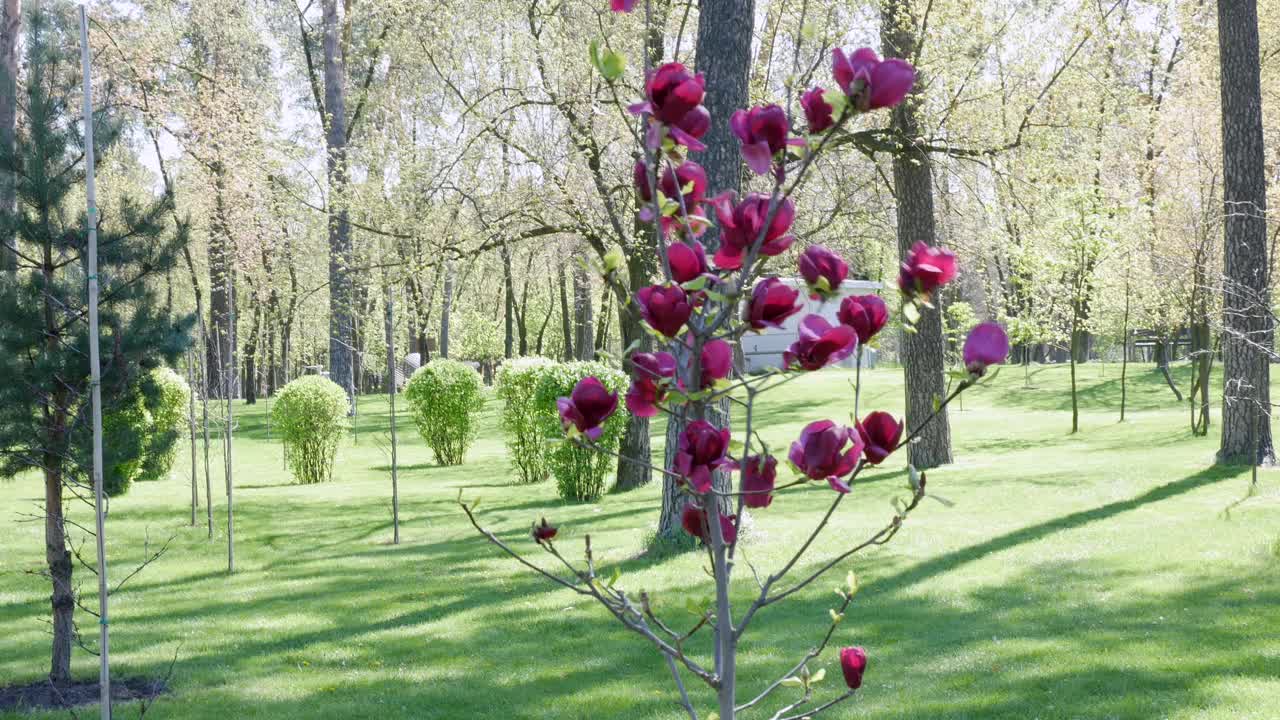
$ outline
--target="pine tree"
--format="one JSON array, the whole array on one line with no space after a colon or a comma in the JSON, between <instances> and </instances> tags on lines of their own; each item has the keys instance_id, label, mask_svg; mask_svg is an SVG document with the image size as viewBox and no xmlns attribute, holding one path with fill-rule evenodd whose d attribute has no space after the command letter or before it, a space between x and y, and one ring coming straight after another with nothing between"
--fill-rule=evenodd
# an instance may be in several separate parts
<instances>
[{"instance_id":1,"label":"pine tree","mask_svg":"<svg viewBox=\"0 0 1280 720\"><path fill-rule=\"evenodd\" d=\"M52 638L51 682L69 682L71 649L76 634L72 555L69 548L66 498L92 498L90 396L85 258L87 217L79 189L84 181L81 123L78 116L79 74L74 51L79 42L69 16L39 10L30 16L26 48L28 74L13 154L0 156L0 172L15 172L17 210L0 213L0 234L17 238L17 273L0 273L0 404L0 477L15 478L39 470L45 485L44 508L47 575L51 583ZM143 372L162 363L173 363L187 346L194 317L173 320L159 300L152 281L173 266L183 238L165 232L164 220L168 200L144 204L125 204L98 214L102 389L104 415L137 400ZM107 106L95 117L94 138L104 157L122 130L119 115ZM112 461L126 460L118 450Z\"/></svg>"}]
</instances>

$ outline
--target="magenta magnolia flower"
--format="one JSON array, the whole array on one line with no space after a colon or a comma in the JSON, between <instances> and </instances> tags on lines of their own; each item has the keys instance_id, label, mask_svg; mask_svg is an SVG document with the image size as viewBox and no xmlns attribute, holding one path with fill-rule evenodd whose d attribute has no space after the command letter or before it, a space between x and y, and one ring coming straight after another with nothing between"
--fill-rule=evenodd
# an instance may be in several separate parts
<instances>
[{"instance_id":1,"label":"magenta magnolia flower","mask_svg":"<svg viewBox=\"0 0 1280 720\"><path fill-rule=\"evenodd\" d=\"M704 345L700 355L701 383L703 388L711 387L717 381L728 377L732 370L733 351L731 344L722 339L714 339L709 341Z\"/></svg>"},{"instance_id":2,"label":"magenta magnolia flower","mask_svg":"<svg viewBox=\"0 0 1280 720\"><path fill-rule=\"evenodd\" d=\"M531 534L534 540L539 544L552 540L556 535L558 531L557 527L550 525L543 516L540 524L535 522L532 527Z\"/></svg>"},{"instance_id":3,"label":"magenta magnolia flower","mask_svg":"<svg viewBox=\"0 0 1280 720\"><path fill-rule=\"evenodd\" d=\"M675 168L667 167L658 182L658 188L662 196L681 205L675 214L664 214L661 218L661 225L664 236L674 228L681 227L691 218L701 215L708 183L704 168L695 162L686 160ZM645 204L640 210L640 219L645 222L652 222L655 216L655 209L651 204L653 197L649 183L648 168L644 161L638 159L633 168L633 181L640 200ZM691 223L693 234L700 235L705 223ZM687 187L689 192L681 192Z\"/></svg>"},{"instance_id":4,"label":"magenta magnolia flower","mask_svg":"<svg viewBox=\"0 0 1280 720\"><path fill-rule=\"evenodd\" d=\"M853 472L863 451L863 442L855 429L838 425L830 420L820 420L809 424L803 430L799 439L792 443L788 457L792 464L807 477L817 480L826 479L836 492L849 493L849 487L843 478Z\"/></svg>"},{"instance_id":5,"label":"magenta magnolia flower","mask_svg":"<svg viewBox=\"0 0 1280 720\"><path fill-rule=\"evenodd\" d=\"M811 297L825 299L836 293L848 274L848 265L841 257L820 245L810 245L798 260L799 270L809 287Z\"/></svg>"},{"instance_id":6,"label":"magenta magnolia flower","mask_svg":"<svg viewBox=\"0 0 1280 720\"><path fill-rule=\"evenodd\" d=\"M706 149L698 140L709 129L710 115L701 104L705 93L703 74L692 75L685 66L679 63L667 63L654 70L646 80L645 90L647 101L630 106L629 110L636 114L650 112L655 120L667 126L673 140L694 150Z\"/></svg>"},{"instance_id":7,"label":"magenta magnolia flower","mask_svg":"<svg viewBox=\"0 0 1280 720\"><path fill-rule=\"evenodd\" d=\"M770 169L774 156L785 148L788 142L789 129L786 113L777 104L734 111L730 119L731 129L741 142L741 153L749 168L757 174L766 174Z\"/></svg>"},{"instance_id":8,"label":"magenta magnolia flower","mask_svg":"<svg viewBox=\"0 0 1280 720\"><path fill-rule=\"evenodd\" d=\"M753 455L747 458L742 465L742 473L741 488L744 505L751 508L766 508L771 504L776 480L776 459L772 456Z\"/></svg>"},{"instance_id":9,"label":"magenta magnolia flower","mask_svg":"<svg viewBox=\"0 0 1280 720\"><path fill-rule=\"evenodd\" d=\"M710 271L703 246L695 240L692 244L677 242L672 243L667 250L668 258L673 280L681 284L689 282Z\"/></svg>"},{"instance_id":10,"label":"magenta magnolia flower","mask_svg":"<svg viewBox=\"0 0 1280 720\"><path fill-rule=\"evenodd\" d=\"M707 516L704 510L693 503L688 503L682 512L681 523L684 530L692 536L700 539L705 543L710 543L709 526ZM732 518L720 514L719 519L722 537L727 545L733 545L736 541L736 529Z\"/></svg>"},{"instance_id":11,"label":"magenta magnolia flower","mask_svg":"<svg viewBox=\"0 0 1280 720\"><path fill-rule=\"evenodd\" d=\"M838 312L838 317L841 323L854 329L861 345L867 343L884 327L888 320L888 311L885 301L877 295L870 295L850 296L843 299Z\"/></svg>"},{"instance_id":12,"label":"magenta magnolia flower","mask_svg":"<svg viewBox=\"0 0 1280 720\"><path fill-rule=\"evenodd\" d=\"M618 398L616 393L611 393L595 376L588 376L577 383L568 397L557 398L557 405L562 423L567 430L571 425L592 440L598 439L603 431L603 423L616 411Z\"/></svg>"},{"instance_id":13,"label":"magenta magnolia flower","mask_svg":"<svg viewBox=\"0 0 1280 720\"><path fill-rule=\"evenodd\" d=\"M822 87L818 86L803 93L800 100L806 118L808 134L818 134L832 127L835 121L833 116L834 108L825 99L823 95L825 91Z\"/></svg>"},{"instance_id":14,"label":"magenta magnolia flower","mask_svg":"<svg viewBox=\"0 0 1280 720\"><path fill-rule=\"evenodd\" d=\"M953 280L957 274L957 263L955 253L940 247L931 247L921 242L916 242L907 258L901 265L898 283L902 293L910 298L918 294L928 296L938 288Z\"/></svg>"},{"instance_id":15,"label":"magenta magnolia flower","mask_svg":"<svg viewBox=\"0 0 1280 720\"><path fill-rule=\"evenodd\" d=\"M776 277L767 277L755 285L746 312L746 320L755 331L763 330L767 328L780 328L786 319L801 311L802 306L797 303L800 294L798 289L791 287Z\"/></svg>"},{"instance_id":16,"label":"magenta magnolia flower","mask_svg":"<svg viewBox=\"0 0 1280 720\"><path fill-rule=\"evenodd\" d=\"M654 330L668 337L674 337L680 332L692 313L692 306L685 291L677 285L654 285L640 289L636 294L635 298L640 310L641 316Z\"/></svg>"},{"instance_id":17,"label":"magenta magnolia flower","mask_svg":"<svg viewBox=\"0 0 1280 720\"><path fill-rule=\"evenodd\" d=\"M736 194L727 191L709 200L715 208L721 231L721 245L714 258L715 264L722 269L733 270L741 267L744 253L759 239L769 215L770 196L763 193L752 193L740 202L736 202ZM773 218L769 224L759 251L763 256L775 256L787 250L795 239L788 234L795 216L795 205L789 197L781 201Z\"/></svg>"},{"instance_id":18,"label":"magenta magnolia flower","mask_svg":"<svg viewBox=\"0 0 1280 720\"><path fill-rule=\"evenodd\" d=\"M975 376L982 376L988 366L1003 363L1007 357L1009 350L1009 340L1003 328L998 323L986 322L977 325L969 331L963 349L963 360L968 371Z\"/></svg>"},{"instance_id":19,"label":"magenta magnolia flower","mask_svg":"<svg viewBox=\"0 0 1280 720\"><path fill-rule=\"evenodd\" d=\"M884 461L896 448L904 430L904 425L887 412L876 411L869 414L856 424L856 429L864 445L864 456L869 464L877 465Z\"/></svg>"},{"instance_id":20,"label":"magenta magnolia flower","mask_svg":"<svg viewBox=\"0 0 1280 720\"><path fill-rule=\"evenodd\" d=\"M844 647L840 652L840 664L847 685L852 691L860 688L867 665L867 656L863 647Z\"/></svg>"},{"instance_id":21,"label":"magenta magnolia flower","mask_svg":"<svg viewBox=\"0 0 1280 720\"><path fill-rule=\"evenodd\" d=\"M630 13L633 9L635 0L611 0L611 10L616 13Z\"/></svg>"},{"instance_id":22,"label":"magenta magnolia flower","mask_svg":"<svg viewBox=\"0 0 1280 720\"><path fill-rule=\"evenodd\" d=\"M837 82L859 111L865 111L896 106L908 95L915 81L915 68L909 63L897 58L882 60L871 48L861 48L848 55L839 47L833 50L833 74Z\"/></svg>"},{"instance_id":23,"label":"magenta magnolia flower","mask_svg":"<svg viewBox=\"0 0 1280 720\"><path fill-rule=\"evenodd\" d=\"M670 353L659 352L655 353L636 353L631 358L634 374L633 382L626 396L626 404L629 411L637 417L654 417L658 410L657 405L665 399L666 391L665 381L673 377L676 369L676 361Z\"/></svg>"},{"instance_id":24,"label":"magenta magnolia flower","mask_svg":"<svg viewBox=\"0 0 1280 720\"><path fill-rule=\"evenodd\" d=\"M857 346L857 336L854 330L844 325L831 326L821 315L811 314L801 320L797 339L784 354L784 368L789 369L796 365L805 370L816 370L844 359L853 353Z\"/></svg>"},{"instance_id":25,"label":"magenta magnolia flower","mask_svg":"<svg viewBox=\"0 0 1280 720\"><path fill-rule=\"evenodd\" d=\"M673 470L687 481L695 492L704 493L712 488L712 472L718 468L731 462L726 455L730 442L730 429L719 429L704 420L695 420L688 425L679 438L678 452L675 457Z\"/></svg>"}]
</instances>

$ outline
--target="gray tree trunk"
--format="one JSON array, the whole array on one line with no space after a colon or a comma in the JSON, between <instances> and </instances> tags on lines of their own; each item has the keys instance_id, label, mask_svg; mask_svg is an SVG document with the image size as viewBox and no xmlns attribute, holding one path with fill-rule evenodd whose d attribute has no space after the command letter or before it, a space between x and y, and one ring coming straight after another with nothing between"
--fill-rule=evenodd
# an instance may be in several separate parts
<instances>
[{"instance_id":1,"label":"gray tree trunk","mask_svg":"<svg viewBox=\"0 0 1280 720\"><path fill-rule=\"evenodd\" d=\"M622 459L629 458L650 461L652 452L650 419L629 415L619 449L620 458L617 465L615 489L621 491L630 490L649 484L654 476L648 466ZM657 270L657 254L652 227L637 220L632 223L631 241L626 253L627 259L628 287L633 290L650 284ZM636 344L635 352L651 352L653 348L652 339L644 330L639 316L635 309L626 302L618 302L619 333L624 351ZM670 7L668 0L661 0L651 5L655 20L646 37L646 50L650 67L657 67L662 61L664 53L664 37L663 30ZM624 371L631 372L628 360L624 357ZM606 312L602 304L601 313Z\"/></svg>"},{"instance_id":2,"label":"gray tree trunk","mask_svg":"<svg viewBox=\"0 0 1280 720\"><path fill-rule=\"evenodd\" d=\"M18 57L17 52L21 26L21 0L4 0L0 20L0 153L7 155L13 153L16 128ZM0 213L13 213L16 209L15 180L12 173L0 173ZM17 256L13 251L17 238L10 233L0 239L0 271L6 270L11 271L17 269Z\"/></svg>"},{"instance_id":3,"label":"gray tree trunk","mask_svg":"<svg viewBox=\"0 0 1280 720\"><path fill-rule=\"evenodd\" d=\"M573 297L574 346L578 360L588 361L594 359L593 314L590 279L587 269L582 262L575 262L573 277Z\"/></svg>"},{"instance_id":4,"label":"gray tree trunk","mask_svg":"<svg viewBox=\"0 0 1280 720\"><path fill-rule=\"evenodd\" d=\"M328 210L330 328L329 349L330 378L344 388L354 405L354 287L351 275L353 248L345 194L347 179L347 120L345 112L345 84L344 59L341 54L341 31L337 0L323 0L323 34L325 113L327 121L326 135L327 169L329 183Z\"/></svg>"},{"instance_id":5,"label":"gray tree trunk","mask_svg":"<svg viewBox=\"0 0 1280 720\"><path fill-rule=\"evenodd\" d=\"M504 244L501 249L504 278L504 358L511 359L514 355L516 344L515 336L516 312L516 305L511 255L509 247Z\"/></svg>"},{"instance_id":6,"label":"gray tree trunk","mask_svg":"<svg viewBox=\"0 0 1280 720\"><path fill-rule=\"evenodd\" d=\"M206 389L208 396L222 400L227 392L233 397L239 396L239 387L235 361L238 339L237 326L233 319L232 304L237 285L234 241L232 237L226 210L224 169L220 162L212 167L214 182L214 216L209 235L208 260L210 276L210 294L208 346L205 366L214 368L219 375ZM222 374L230 374L231 379L224 378Z\"/></svg>"},{"instance_id":7,"label":"gray tree trunk","mask_svg":"<svg viewBox=\"0 0 1280 720\"><path fill-rule=\"evenodd\" d=\"M569 361L575 358L573 339L572 317L569 305L566 275L562 264L558 264L559 293L561 313L561 328L563 340L563 359Z\"/></svg>"},{"instance_id":8,"label":"gray tree trunk","mask_svg":"<svg viewBox=\"0 0 1280 720\"><path fill-rule=\"evenodd\" d=\"M755 9L754 0L703 0L701 4L696 49L696 70L705 75L706 89L704 104L712 118L711 127L702 140L708 149L695 159L705 168L711 192L717 193L727 190L741 191L742 185L742 165L738 140L733 134L728 121L734 110L748 107L750 102L748 87ZM671 478L664 477L663 505L659 523L659 535L670 537L681 532L680 517L686 502ZM684 423L672 417L669 422L666 437L664 467L672 467ZM728 401L723 401L716 407L708 409L707 420L722 428L729 423ZM710 255L719 247L715 232L709 232L702 238ZM720 490L728 489L729 477L723 473L717 473L715 483Z\"/></svg>"},{"instance_id":9,"label":"gray tree trunk","mask_svg":"<svg viewBox=\"0 0 1280 720\"><path fill-rule=\"evenodd\" d=\"M446 261L442 293L441 320L441 330L438 354L442 358L449 358L449 351L450 331L454 284L454 267L452 261Z\"/></svg>"},{"instance_id":10,"label":"gray tree trunk","mask_svg":"<svg viewBox=\"0 0 1280 720\"><path fill-rule=\"evenodd\" d=\"M1269 464L1275 460L1270 424L1268 355L1272 345L1266 223L1266 185L1261 102L1259 42L1256 0L1219 0L1218 7L1224 186L1224 332L1222 338L1224 381L1224 401L1219 461L1226 463Z\"/></svg>"},{"instance_id":11,"label":"gray tree trunk","mask_svg":"<svg viewBox=\"0 0 1280 720\"><path fill-rule=\"evenodd\" d=\"M940 308L924 309L913 333L902 333L901 356L906 382L906 422L909 428L917 426L933 413L935 403L944 397L945 347ZM930 154L911 145L893 158L893 176L897 207L897 235L900 254L905 255L917 240L933 246L937 241L933 203L933 185ZM916 51L915 22L909 0L883 0L881 38L885 56L912 59ZM934 467L952 462L949 420L945 408L924 430L918 441L910 446L910 462L918 468ZM917 78L916 90L892 112L892 125L902 138L917 138L920 134L919 112L923 101L917 93L924 83Z\"/></svg>"}]
</instances>

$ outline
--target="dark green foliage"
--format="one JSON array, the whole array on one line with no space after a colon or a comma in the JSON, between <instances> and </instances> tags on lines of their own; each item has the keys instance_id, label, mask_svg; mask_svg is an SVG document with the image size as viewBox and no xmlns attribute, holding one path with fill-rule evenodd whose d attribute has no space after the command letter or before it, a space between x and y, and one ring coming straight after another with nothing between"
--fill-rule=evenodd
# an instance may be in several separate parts
<instances>
[{"instance_id":1,"label":"dark green foliage","mask_svg":"<svg viewBox=\"0 0 1280 720\"><path fill-rule=\"evenodd\" d=\"M185 381L167 366L140 375L130 391L103 419L104 441L104 488L109 496L123 495L134 481L152 481L166 478L176 459L177 443L185 425L189 390Z\"/></svg>"},{"instance_id":2,"label":"dark green foliage","mask_svg":"<svg viewBox=\"0 0 1280 720\"><path fill-rule=\"evenodd\" d=\"M19 212L0 215L0 232L17 236L18 271L0 273L0 436L0 476L11 477L27 469L42 469L48 482L89 483L91 425L87 319L86 218L81 191L85 180L78 106L80 99L74 23L42 13L32 15L28 31L28 79L14 155L0 158L0 170L15 171ZM145 376L150 369L173 363L188 345L193 317L174 319L158 301L153 281L172 267L185 236L167 231L164 221L168 199L99 209L98 225L103 416L119 419L104 424L106 466L127 473L140 471L146 442L126 429L144 407ZM99 108L94 131L98 157L105 157L120 134L120 119L112 107ZM112 97L109 87L95 92L101 98Z\"/></svg>"}]
</instances>

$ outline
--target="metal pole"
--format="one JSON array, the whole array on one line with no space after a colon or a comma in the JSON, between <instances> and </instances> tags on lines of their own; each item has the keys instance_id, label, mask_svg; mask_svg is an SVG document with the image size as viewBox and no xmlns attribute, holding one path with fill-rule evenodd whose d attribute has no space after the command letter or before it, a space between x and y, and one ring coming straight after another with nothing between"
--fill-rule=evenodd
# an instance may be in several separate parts
<instances>
[{"instance_id":1,"label":"metal pole","mask_svg":"<svg viewBox=\"0 0 1280 720\"><path fill-rule=\"evenodd\" d=\"M97 571L99 591L100 661L100 707L102 720L111 720L111 693L110 688L108 591L104 525L101 375L99 352L99 290L97 254L95 167L87 12L82 4L79 11L83 92L82 100L86 172L87 221L87 271L92 420L92 458L96 524Z\"/></svg>"},{"instance_id":2,"label":"metal pole","mask_svg":"<svg viewBox=\"0 0 1280 720\"><path fill-rule=\"evenodd\" d=\"M393 516L393 544L399 544L400 540L398 484L398 469L396 423L396 406L395 399L397 388L395 369L393 297L391 286L386 285L386 335L387 357L387 376L390 417L389 423L391 450L391 469Z\"/></svg>"}]
</instances>

